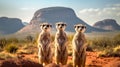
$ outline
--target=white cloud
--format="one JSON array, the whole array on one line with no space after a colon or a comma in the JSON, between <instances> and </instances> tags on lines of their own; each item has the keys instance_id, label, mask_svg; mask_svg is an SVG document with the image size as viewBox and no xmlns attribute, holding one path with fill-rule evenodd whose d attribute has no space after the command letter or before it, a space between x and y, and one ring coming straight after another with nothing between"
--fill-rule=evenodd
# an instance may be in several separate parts
<instances>
[{"instance_id":1,"label":"white cloud","mask_svg":"<svg viewBox=\"0 0 120 67\"><path fill-rule=\"evenodd\" d=\"M36 8L33 8L24 7L20 8L20 10L34 10Z\"/></svg>"},{"instance_id":2,"label":"white cloud","mask_svg":"<svg viewBox=\"0 0 120 67\"><path fill-rule=\"evenodd\" d=\"M120 8L117 6L120 6L120 4L114 4L114 6L113 4L111 8L110 6L108 7L103 8L99 9L101 8L98 8L94 9L96 8L83 9L79 11L78 16L89 24L92 25L96 22L104 19L115 19L120 25Z\"/></svg>"},{"instance_id":3,"label":"white cloud","mask_svg":"<svg viewBox=\"0 0 120 67\"><path fill-rule=\"evenodd\" d=\"M114 4L111 6L116 7L120 7L120 4Z\"/></svg>"}]
</instances>

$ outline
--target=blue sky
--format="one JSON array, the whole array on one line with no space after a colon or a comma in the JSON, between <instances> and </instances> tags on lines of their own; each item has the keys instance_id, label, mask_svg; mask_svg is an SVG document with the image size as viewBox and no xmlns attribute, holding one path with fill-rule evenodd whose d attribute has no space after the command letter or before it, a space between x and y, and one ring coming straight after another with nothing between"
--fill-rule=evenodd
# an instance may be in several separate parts
<instances>
[{"instance_id":1,"label":"blue sky","mask_svg":"<svg viewBox=\"0 0 120 67\"><path fill-rule=\"evenodd\" d=\"M120 25L120 0L0 0L0 17L5 16L14 18L18 18L22 19L23 22L29 22L33 16L34 12L39 9L43 8L48 7L58 6L69 7L75 10L76 13L79 18L80 18L89 24L92 25L97 21L109 18L110 19L115 19Z\"/></svg>"}]
</instances>

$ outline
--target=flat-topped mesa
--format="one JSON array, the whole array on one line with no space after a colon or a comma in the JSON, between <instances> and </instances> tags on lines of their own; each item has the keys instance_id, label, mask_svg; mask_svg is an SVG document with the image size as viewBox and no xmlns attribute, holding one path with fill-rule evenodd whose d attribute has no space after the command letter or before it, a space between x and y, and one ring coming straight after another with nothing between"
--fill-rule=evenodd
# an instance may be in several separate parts
<instances>
[{"instance_id":1,"label":"flat-topped mesa","mask_svg":"<svg viewBox=\"0 0 120 67\"><path fill-rule=\"evenodd\" d=\"M47 8L44 8L39 10L35 12L34 16L31 21L30 24L34 24L42 22L46 22L55 23L59 21L63 21L64 22L69 19L73 19L76 18L75 12L70 8L62 7L51 7Z\"/></svg>"},{"instance_id":2,"label":"flat-topped mesa","mask_svg":"<svg viewBox=\"0 0 120 67\"><path fill-rule=\"evenodd\" d=\"M116 20L112 19L104 19L104 20L96 22L93 26L97 28L103 29L106 30L114 30L112 31L116 30L120 30L120 25L118 24L117 24Z\"/></svg>"}]
</instances>

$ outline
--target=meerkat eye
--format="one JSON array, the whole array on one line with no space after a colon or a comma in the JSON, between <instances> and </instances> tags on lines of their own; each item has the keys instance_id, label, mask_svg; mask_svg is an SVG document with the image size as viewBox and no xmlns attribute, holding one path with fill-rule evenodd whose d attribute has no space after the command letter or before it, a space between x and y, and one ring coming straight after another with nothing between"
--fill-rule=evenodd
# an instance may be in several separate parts
<instances>
[{"instance_id":1,"label":"meerkat eye","mask_svg":"<svg viewBox=\"0 0 120 67\"><path fill-rule=\"evenodd\" d=\"M50 25L45 25L48 27L50 27Z\"/></svg>"},{"instance_id":2,"label":"meerkat eye","mask_svg":"<svg viewBox=\"0 0 120 67\"><path fill-rule=\"evenodd\" d=\"M77 28L80 28L80 26L77 26Z\"/></svg>"},{"instance_id":3,"label":"meerkat eye","mask_svg":"<svg viewBox=\"0 0 120 67\"><path fill-rule=\"evenodd\" d=\"M57 25L60 26L60 24Z\"/></svg>"},{"instance_id":4,"label":"meerkat eye","mask_svg":"<svg viewBox=\"0 0 120 67\"><path fill-rule=\"evenodd\" d=\"M43 27L45 26L44 24Z\"/></svg>"},{"instance_id":5,"label":"meerkat eye","mask_svg":"<svg viewBox=\"0 0 120 67\"><path fill-rule=\"evenodd\" d=\"M64 24L60 24L63 26L64 26Z\"/></svg>"},{"instance_id":6,"label":"meerkat eye","mask_svg":"<svg viewBox=\"0 0 120 67\"><path fill-rule=\"evenodd\" d=\"M81 28L86 28L83 26L81 26Z\"/></svg>"}]
</instances>

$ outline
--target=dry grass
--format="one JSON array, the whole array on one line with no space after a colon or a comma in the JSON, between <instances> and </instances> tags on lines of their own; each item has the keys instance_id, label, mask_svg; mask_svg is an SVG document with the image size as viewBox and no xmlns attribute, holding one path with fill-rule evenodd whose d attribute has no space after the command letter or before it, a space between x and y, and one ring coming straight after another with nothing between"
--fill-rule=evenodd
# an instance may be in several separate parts
<instances>
[{"instance_id":1,"label":"dry grass","mask_svg":"<svg viewBox=\"0 0 120 67\"><path fill-rule=\"evenodd\" d=\"M99 55L100 56L115 56L119 54L120 56L120 34L117 35L112 38L105 37L93 38L91 39L87 38L87 42L89 47L91 50L101 52ZM28 40L24 39L20 39L22 40L15 38L14 38L4 39L6 38L0 39L0 45L1 43L0 47L0 49L1 47L0 52L2 52L6 50L9 50L9 51L6 52L8 52L13 53L10 51L12 49L14 49L8 46L12 43L12 47L13 45L16 49L17 47L17 53L15 49L16 54L37 54L38 50L36 40L37 42L37 38L38 34L35 38L33 38L30 36L26 39ZM72 56L72 42L73 34L69 34L68 37L68 52L69 56ZM52 35L52 43L53 41L51 48L52 46L53 52L54 50L54 35ZM9 49L5 49L6 47L11 48ZM0 55L3 56L5 55ZM12 52L14 53L14 51ZM33 42L30 42L31 41ZM71 61L70 62L71 64Z\"/></svg>"}]
</instances>

